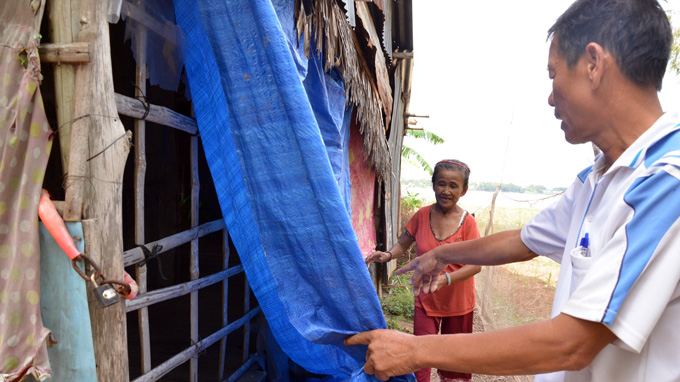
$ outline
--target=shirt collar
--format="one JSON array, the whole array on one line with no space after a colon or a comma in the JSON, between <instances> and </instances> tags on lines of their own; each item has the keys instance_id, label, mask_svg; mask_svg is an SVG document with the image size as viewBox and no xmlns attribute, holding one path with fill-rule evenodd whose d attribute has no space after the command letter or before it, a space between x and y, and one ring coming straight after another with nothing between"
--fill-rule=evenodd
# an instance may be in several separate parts
<instances>
[{"instance_id":1,"label":"shirt collar","mask_svg":"<svg viewBox=\"0 0 680 382\"><path fill-rule=\"evenodd\" d=\"M623 167L636 168L643 162L645 157L644 153L646 149L672 131L679 128L680 116L680 112L666 112L651 126L626 149L612 165L608 171L611 172L614 168ZM597 159L592 172L596 172L605 166L604 155L600 154Z\"/></svg>"}]
</instances>

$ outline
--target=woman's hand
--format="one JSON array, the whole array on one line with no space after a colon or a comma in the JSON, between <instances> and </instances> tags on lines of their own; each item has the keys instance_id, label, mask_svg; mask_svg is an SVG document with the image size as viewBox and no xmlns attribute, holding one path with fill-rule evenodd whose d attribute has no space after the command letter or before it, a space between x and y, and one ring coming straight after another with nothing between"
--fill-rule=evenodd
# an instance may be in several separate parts
<instances>
[{"instance_id":1,"label":"woman's hand","mask_svg":"<svg viewBox=\"0 0 680 382\"><path fill-rule=\"evenodd\" d=\"M371 263L376 262L383 263L392 259L392 253L388 251L387 252L377 251L370 255L365 258L365 262L368 267Z\"/></svg>"},{"instance_id":2,"label":"woman's hand","mask_svg":"<svg viewBox=\"0 0 680 382\"><path fill-rule=\"evenodd\" d=\"M428 287L423 286L421 293L434 293L436 292L447 285L447 280L446 275L442 274L435 277L431 277L429 283Z\"/></svg>"}]
</instances>

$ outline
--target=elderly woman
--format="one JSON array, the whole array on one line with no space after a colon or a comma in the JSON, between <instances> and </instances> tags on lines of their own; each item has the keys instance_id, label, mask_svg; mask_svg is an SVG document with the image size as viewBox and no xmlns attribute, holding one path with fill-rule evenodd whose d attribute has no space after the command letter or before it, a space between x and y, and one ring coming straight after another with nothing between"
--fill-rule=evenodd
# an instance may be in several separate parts
<instances>
[{"instance_id":1,"label":"elderly woman","mask_svg":"<svg viewBox=\"0 0 680 382\"><path fill-rule=\"evenodd\" d=\"M442 160L436 164L432 178L433 188L436 200L434 204L422 208L409 220L404 233L396 244L386 252L377 251L366 258L366 263L377 262L385 262L397 257L403 253L415 242L417 246L417 257L440 245L479 238L479 231L474 217L457 204L459 200L467 192L470 170L466 164L457 160ZM481 267L474 265L450 264L439 277L432 279L434 293L428 294L420 294L415 299L414 322L414 335L434 335L438 334L471 333L473 328L473 313L475 305L475 289L473 276L481 271ZM472 374L442 371L438 371L441 381L469 381ZM430 368L416 371L417 382L430 382Z\"/></svg>"}]
</instances>

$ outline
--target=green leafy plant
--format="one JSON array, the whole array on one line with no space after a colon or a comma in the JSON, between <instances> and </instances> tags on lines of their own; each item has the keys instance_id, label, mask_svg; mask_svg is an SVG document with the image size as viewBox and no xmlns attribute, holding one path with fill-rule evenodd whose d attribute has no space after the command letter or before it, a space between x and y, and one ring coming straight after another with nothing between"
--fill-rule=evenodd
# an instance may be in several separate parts
<instances>
[{"instance_id":1,"label":"green leafy plant","mask_svg":"<svg viewBox=\"0 0 680 382\"><path fill-rule=\"evenodd\" d=\"M393 277L390 281L389 293L384 295L384 296L381 300L381 304L384 314L389 318L391 317L395 319L401 318L405 320L412 320L414 315L414 299L412 289L408 284L409 276L401 275Z\"/></svg>"},{"instance_id":2,"label":"green leafy plant","mask_svg":"<svg viewBox=\"0 0 680 382\"><path fill-rule=\"evenodd\" d=\"M671 48L670 63L671 68L678 74L680 74L680 28L676 28L673 32L673 43ZM672 24L673 19L669 16L669 19Z\"/></svg>"},{"instance_id":3,"label":"green leafy plant","mask_svg":"<svg viewBox=\"0 0 680 382\"><path fill-rule=\"evenodd\" d=\"M421 208L425 202L424 198L419 197L419 193L412 193L409 191L407 191L406 196L403 196L401 201L402 209L406 210L411 211L417 210Z\"/></svg>"},{"instance_id":4,"label":"green leafy plant","mask_svg":"<svg viewBox=\"0 0 680 382\"><path fill-rule=\"evenodd\" d=\"M426 171L431 175L433 174L433 169L429 164L420 154L410 147L402 145L401 155L404 160ZM434 133L421 129L407 129L405 136L419 139L423 139L432 144L435 145L444 143L444 139Z\"/></svg>"},{"instance_id":5,"label":"green leafy plant","mask_svg":"<svg viewBox=\"0 0 680 382\"><path fill-rule=\"evenodd\" d=\"M387 316L386 319L387 328L391 330L400 330L403 328L400 324L398 319L392 316Z\"/></svg>"}]
</instances>

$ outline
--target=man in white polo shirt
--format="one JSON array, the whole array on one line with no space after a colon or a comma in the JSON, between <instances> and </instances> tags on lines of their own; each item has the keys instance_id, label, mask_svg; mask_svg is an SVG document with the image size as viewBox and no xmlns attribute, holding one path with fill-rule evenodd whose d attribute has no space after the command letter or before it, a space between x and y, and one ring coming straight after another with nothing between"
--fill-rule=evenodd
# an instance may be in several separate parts
<instances>
[{"instance_id":1,"label":"man in white polo shirt","mask_svg":"<svg viewBox=\"0 0 680 382\"><path fill-rule=\"evenodd\" d=\"M485 374L540 374L536 381L680 381L680 224L680 115L663 112L658 95L669 57L672 34L668 19L656 0L578 0L550 28L551 44L547 69L554 85L548 100L569 143L594 142L602 151L594 165L584 170L557 203L541 212L521 230L507 231L471 241L441 246L408 264L396 273L415 271L412 279L415 293L430 293L430 284L448 263L495 265L527 260L542 254L562 263L551 320L487 333L460 335L415 337L394 331L382 330L360 333L345 340L346 345L369 344L365 371L383 379L425 367Z\"/></svg>"}]
</instances>

